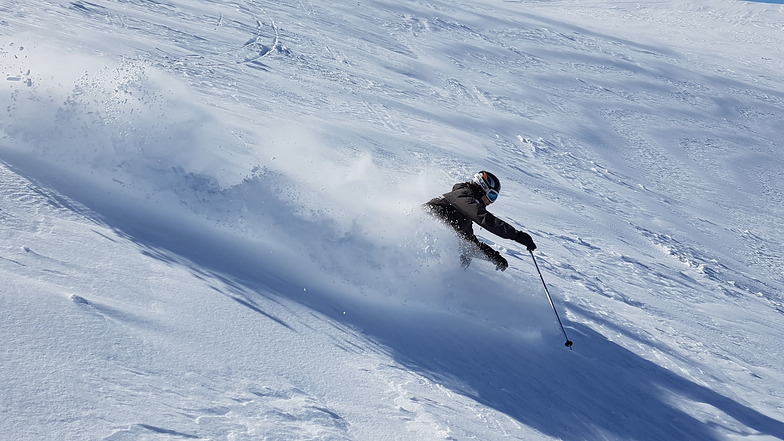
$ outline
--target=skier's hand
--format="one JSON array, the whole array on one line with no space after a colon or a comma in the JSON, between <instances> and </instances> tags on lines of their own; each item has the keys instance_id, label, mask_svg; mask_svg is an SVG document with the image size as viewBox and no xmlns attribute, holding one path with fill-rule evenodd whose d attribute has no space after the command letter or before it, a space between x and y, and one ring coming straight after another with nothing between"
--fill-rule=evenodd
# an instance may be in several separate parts
<instances>
[{"instance_id":1,"label":"skier's hand","mask_svg":"<svg viewBox=\"0 0 784 441\"><path fill-rule=\"evenodd\" d=\"M532 251L537 248L530 235L524 232L519 231L515 237L515 241L525 246L528 251Z\"/></svg>"},{"instance_id":2,"label":"skier's hand","mask_svg":"<svg viewBox=\"0 0 784 441\"><path fill-rule=\"evenodd\" d=\"M503 257L499 255L495 263L496 263L496 270L505 271L508 267L508 261Z\"/></svg>"}]
</instances>

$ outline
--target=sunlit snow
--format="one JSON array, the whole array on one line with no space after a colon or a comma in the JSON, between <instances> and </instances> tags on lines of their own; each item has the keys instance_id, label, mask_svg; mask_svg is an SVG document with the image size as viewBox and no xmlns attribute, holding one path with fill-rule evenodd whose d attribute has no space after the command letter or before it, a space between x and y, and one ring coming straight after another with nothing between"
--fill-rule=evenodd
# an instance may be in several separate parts
<instances>
[{"instance_id":1,"label":"sunlit snow","mask_svg":"<svg viewBox=\"0 0 784 441\"><path fill-rule=\"evenodd\" d=\"M500 0L410 1L3 0L0 14L0 438L11 440L470 440L755 441L784 440L784 155L780 148L784 132L784 7L775 3L717 0L632 2ZM528 251L478 228L477 234L504 254L511 266L504 273L479 260L461 269L455 235L421 211L421 204L484 168L501 177L503 193L491 211L535 238L537 259L573 347L569 350Z\"/></svg>"}]
</instances>

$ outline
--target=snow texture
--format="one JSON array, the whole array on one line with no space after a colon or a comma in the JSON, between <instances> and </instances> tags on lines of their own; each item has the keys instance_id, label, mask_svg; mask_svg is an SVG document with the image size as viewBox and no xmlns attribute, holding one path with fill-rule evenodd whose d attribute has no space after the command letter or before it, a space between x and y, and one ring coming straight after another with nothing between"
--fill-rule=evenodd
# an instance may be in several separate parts
<instances>
[{"instance_id":1,"label":"snow texture","mask_svg":"<svg viewBox=\"0 0 784 441\"><path fill-rule=\"evenodd\" d=\"M0 438L11 440L456 440L784 441L784 154L781 149L784 115L784 7L776 2L658 0L649 2L448 0L309 1L208 0L4 0L0 6L0 236ZM511 262L505 273L480 260L462 270L455 236L420 210L421 204L484 168L502 179L503 192L490 211L532 235L539 247L535 255L574 348L568 349L529 254L518 244L476 231Z\"/></svg>"}]
</instances>

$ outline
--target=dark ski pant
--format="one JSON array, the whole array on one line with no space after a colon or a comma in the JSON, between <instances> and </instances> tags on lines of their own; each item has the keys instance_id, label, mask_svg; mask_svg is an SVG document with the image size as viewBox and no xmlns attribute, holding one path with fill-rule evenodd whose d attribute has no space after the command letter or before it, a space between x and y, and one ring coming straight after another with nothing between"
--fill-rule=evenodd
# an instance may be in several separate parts
<instances>
[{"instance_id":1,"label":"dark ski pant","mask_svg":"<svg viewBox=\"0 0 784 441\"><path fill-rule=\"evenodd\" d=\"M479 258L495 264L498 264L501 257L500 253L474 236L469 237L460 231L456 231L461 238L460 243L460 248L461 254L460 258L461 264L464 268L468 268L473 257L474 258Z\"/></svg>"},{"instance_id":2,"label":"dark ski pant","mask_svg":"<svg viewBox=\"0 0 784 441\"><path fill-rule=\"evenodd\" d=\"M460 219L457 209L451 206L438 204L433 204L431 200L431 203L424 204L425 210L451 227L460 239L461 265L466 269L473 258L479 258L498 265L503 259L500 253L488 245L480 241L473 233L473 231L467 231L461 228L461 224L471 225L468 219Z\"/></svg>"}]
</instances>

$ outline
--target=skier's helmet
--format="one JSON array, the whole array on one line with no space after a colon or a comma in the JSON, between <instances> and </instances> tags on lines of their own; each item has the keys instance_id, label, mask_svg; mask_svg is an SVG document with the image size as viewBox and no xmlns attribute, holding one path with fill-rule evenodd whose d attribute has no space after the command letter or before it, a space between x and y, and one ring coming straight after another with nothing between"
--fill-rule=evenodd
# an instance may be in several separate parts
<instances>
[{"instance_id":1,"label":"skier's helmet","mask_svg":"<svg viewBox=\"0 0 784 441\"><path fill-rule=\"evenodd\" d=\"M491 202L495 202L500 192L500 182L496 176L489 172L485 171L481 171L475 174L472 181L477 185L482 188L488 198Z\"/></svg>"}]
</instances>

